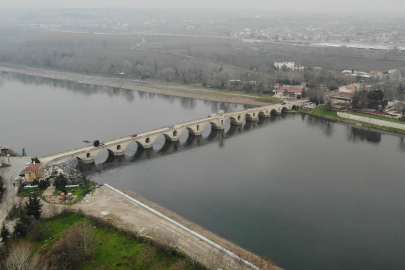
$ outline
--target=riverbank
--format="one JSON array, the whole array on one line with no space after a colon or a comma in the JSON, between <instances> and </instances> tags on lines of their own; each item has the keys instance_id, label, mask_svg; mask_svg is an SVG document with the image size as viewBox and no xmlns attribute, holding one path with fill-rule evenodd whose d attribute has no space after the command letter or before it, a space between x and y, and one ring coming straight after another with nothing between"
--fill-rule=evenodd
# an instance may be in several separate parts
<instances>
[{"instance_id":1,"label":"riverbank","mask_svg":"<svg viewBox=\"0 0 405 270\"><path fill-rule=\"evenodd\" d=\"M340 117L337 115L337 111L325 109L323 108L316 108L316 109L312 111L302 110L302 109L297 111L304 114L305 114L317 116L332 120L339 121L359 126L373 128L379 130L387 131L400 134L405 134L405 130L398 129L379 125L377 125L365 122L353 120L351 119Z\"/></svg>"},{"instance_id":2,"label":"riverbank","mask_svg":"<svg viewBox=\"0 0 405 270\"><path fill-rule=\"evenodd\" d=\"M195 85L184 85L173 83L167 83L148 80L140 80L111 77L107 77L92 75L86 75L61 71L52 70L20 66L2 64L0 67L0 71L6 72L17 73L53 79L72 81L79 83L111 87L130 90L141 91L152 93L183 97L222 102L234 103L258 106L268 105L270 103L277 103L281 100L268 96L262 96L251 94L235 93L231 93L227 91L213 90Z\"/></svg>"},{"instance_id":3,"label":"riverbank","mask_svg":"<svg viewBox=\"0 0 405 270\"><path fill-rule=\"evenodd\" d=\"M164 241L167 235L171 235L177 237L177 248L192 258L213 269L252 269L247 267L239 260L233 259L228 255L192 234L168 221L164 218L155 214L131 200L119 194L107 186L101 186L85 199L69 208L83 211L84 213L109 220L119 227L136 232L140 232L145 236L153 238L159 241ZM133 192L121 189L119 191L176 222L190 230L200 235L249 262L262 269L282 269L274 265L271 260L266 260L248 251L243 249L229 241L222 238L187 220L164 208L147 200Z\"/></svg>"}]
</instances>

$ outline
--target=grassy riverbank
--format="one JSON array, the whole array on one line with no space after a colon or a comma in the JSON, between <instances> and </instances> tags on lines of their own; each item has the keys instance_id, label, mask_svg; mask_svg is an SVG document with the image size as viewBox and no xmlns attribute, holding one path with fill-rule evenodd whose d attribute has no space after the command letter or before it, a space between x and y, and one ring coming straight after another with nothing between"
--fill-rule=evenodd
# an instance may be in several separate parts
<instances>
[{"instance_id":1,"label":"grassy riverbank","mask_svg":"<svg viewBox=\"0 0 405 270\"><path fill-rule=\"evenodd\" d=\"M53 267L60 269L68 264L70 269L176 269L203 270L208 269L192 259L177 251L175 243L162 243L150 237L145 237L133 232L126 230L117 228L112 222L91 216L84 215L81 211L77 212L64 211L60 214L51 218L39 220L30 230L26 237L19 239L10 238L11 244L18 241L17 246L9 245L12 250L23 247L30 247L32 256L39 255L44 262L51 263ZM80 249L76 249L76 245L80 245L80 239L76 236L86 233L86 248L90 250L86 256L82 256ZM75 225L85 224L86 230ZM63 256L58 256L62 250L65 252ZM82 234L78 229L84 230Z\"/></svg>"},{"instance_id":2,"label":"grassy riverbank","mask_svg":"<svg viewBox=\"0 0 405 270\"><path fill-rule=\"evenodd\" d=\"M323 108L316 108L316 109L312 111L302 110L303 109L298 110L298 112L305 114L317 116L322 117L333 120L338 121L354 124L361 126L373 128L392 132L401 134L405 134L405 130L398 129L394 128L371 124L369 123L358 121L353 120L337 116L337 111L325 109ZM355 114L358 115L366 117L370 117L369 115L363 114L357 114L359 113ZM381 119L380 118L382 117L376 119L385 120L387 120L385 118ZM399 121L403 124L405 122ZM374 118L376 117L372 117L370 118ZM393 120L395 119L390 119Z\"/></svg>"}]
</instances>

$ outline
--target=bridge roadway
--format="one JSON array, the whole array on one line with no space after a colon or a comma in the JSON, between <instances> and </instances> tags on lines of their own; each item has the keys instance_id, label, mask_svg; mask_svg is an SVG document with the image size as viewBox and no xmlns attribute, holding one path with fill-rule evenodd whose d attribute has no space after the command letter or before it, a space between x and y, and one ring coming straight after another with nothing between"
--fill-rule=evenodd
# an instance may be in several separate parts
<instances>
[{"instance_id":1,"label":"bridge roadway","mask_svg":"<svg viewBox=\"0 0 405 270\"><path fill-rule=\"evenodd\" d=\"M230 119L232 125L241 125L245 116L247 121L255 121L260 117L268 117L272 114L280 114L284 111L295 109L303 104L302 100L293 102L288 102L284 105L278 104L259 107L233 112L213 114L207 117L180 123L167 127L168 126L139 133L134 137L131 135L111 140L101 143L101 146L95 147L91 145L39 158L42 164L42 170L56 163L62 162L74 157L86 163L91 163L100 150L107 149L110 155L116 155L114 156L124 155L125 148L132 142L136 142L140 148L151 148L155 139L162 134L167 140L174 141L178 141L180 135L184 129L187 129L190 135L200 136L203 129L206 124L210 124L213 129L224 129L225 121Z\"/></svg>"}]
</instances>

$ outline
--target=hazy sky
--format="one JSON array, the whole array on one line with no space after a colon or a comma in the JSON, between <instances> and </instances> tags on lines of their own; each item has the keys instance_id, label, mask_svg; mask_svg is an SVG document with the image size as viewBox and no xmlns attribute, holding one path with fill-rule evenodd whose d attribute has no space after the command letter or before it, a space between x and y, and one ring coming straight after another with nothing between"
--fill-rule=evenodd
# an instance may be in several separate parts
<instances>
[{"instance_id":1,"label":"hazy sky","mask_svg":"<svg viewBox=\"0 0 405 270\"><path fill-rule=\"evenodd\" d=\"M90 7L94 8L115 7L137 7L184 8L233 9L245 9L262 11L265 10L273 10L286 12L290 11L299 12L340 12L338 13L347 12L353 13L362 12L400 12L405 14L405 0L388 0L375 2L368 0L287 0L193 0L148 0L144 1L136 0L67 0L63 1L57 0L0 0L0 7L13 8L33 8L38 7L42 8L46 7L53 8L85 8Z\"/></svg>"}]
</instances>

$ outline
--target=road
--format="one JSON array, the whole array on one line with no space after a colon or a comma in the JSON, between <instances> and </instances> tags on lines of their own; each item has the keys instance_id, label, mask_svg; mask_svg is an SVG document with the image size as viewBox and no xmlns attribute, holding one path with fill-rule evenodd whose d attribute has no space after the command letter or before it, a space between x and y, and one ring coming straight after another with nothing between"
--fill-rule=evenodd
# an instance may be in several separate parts
<instances>
[{"instance_id":1,"label":"road","mask_svg":"<svg viewBox=\"0 0 405 270\"><path fill-rule=\"evenodd\" d=\"M16 194L17 186L13 187L13 183L17 183L15 179L21 171L25 168L25 164L30 161L30 157L11 157L9 158L11 165L11 167L4 168L0 170L0 172L4 178L4 186L6 189L6 193L2 203L0 206L0 227L7 215L8 211L14 203L16 198ZM6 158L5 163L8 163L8 160Z\"/></svg>"}]
</instances>

